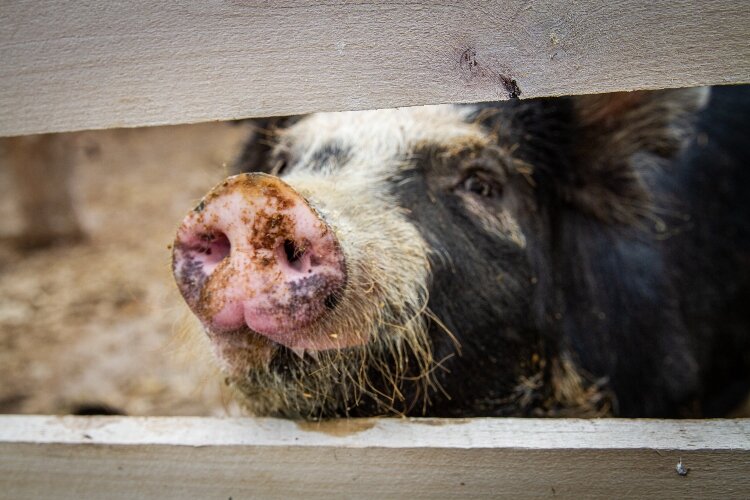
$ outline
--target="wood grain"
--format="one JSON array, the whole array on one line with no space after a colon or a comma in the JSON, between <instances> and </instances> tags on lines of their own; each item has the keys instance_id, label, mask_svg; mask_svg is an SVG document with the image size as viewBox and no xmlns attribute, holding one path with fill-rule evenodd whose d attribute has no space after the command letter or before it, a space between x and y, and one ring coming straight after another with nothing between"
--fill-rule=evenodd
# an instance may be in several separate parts
<instances>
[{"instance_id":1,"label":"wood grain","mask_svg":"<svg viewBox=\"0 0 750 500\"><path fill-rule=\"evenodd\" d=\"M56 131L179 123L332 110L352 110L450 102L473 102L503 99L519 92L521 98L625 90L750 82L750 18L747 1L720 0L645 2L638 0L587 1L559 0L481 2L310 1L246 2L231 0L164 2L137 0L127 2L0 0L0 136Z\"/></svg>"},{"instance_id":2,"label":"wood grain","mask_svg":"<svg viewBox=\"0 0 750 500\"><path fill-rule=\"evenodd\" d=\"M303 496L307 498L355 497L410 498L555 496L572 497L693 497L742 498L750 491L750 420L666 421L645 420L425 419L379 419L308 423L269 419L256 419L0 416L0 497L7 498L230 498ZM689 472L679 476L675 467L680 460Z\"/></svg>"}]
</instances>

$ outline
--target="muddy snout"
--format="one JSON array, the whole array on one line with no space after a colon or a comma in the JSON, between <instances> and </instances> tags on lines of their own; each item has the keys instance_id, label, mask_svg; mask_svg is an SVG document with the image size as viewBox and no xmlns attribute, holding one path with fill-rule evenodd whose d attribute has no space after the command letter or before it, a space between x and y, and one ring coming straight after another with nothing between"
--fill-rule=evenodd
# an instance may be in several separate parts
<instances>
[{"instance_id":1,"label":"muddy snout","mask_svg":"<svg viewBox=\"0 0 750 500\"><path fill-rule=\"evenodd\" d=\"M305 336L305 329L331 312L341 298L346 282L345 260L339 243L332 230L302 196L282 180L266 174L241 174L227 179L208 193L200 203L180 224L173 248L173 272L179 289L189 306L211 333L233 332L246 327L290 348L315 348Z\"/></svg>"}]
</instances>

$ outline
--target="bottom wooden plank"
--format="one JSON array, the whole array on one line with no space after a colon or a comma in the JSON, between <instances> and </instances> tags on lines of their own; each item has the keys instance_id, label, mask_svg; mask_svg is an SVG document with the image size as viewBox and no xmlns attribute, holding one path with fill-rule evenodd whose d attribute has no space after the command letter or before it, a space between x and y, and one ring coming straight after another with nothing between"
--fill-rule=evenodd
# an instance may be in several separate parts
<instances>
[{"instance_id":1,"label":"bottom wooden plank","mask_svg":"<svg viewBox=\"0 0 750 500\"><path fill-rule=\"evenodd\" d=\"M0 498L195 498L306 497L446 498L487 496L498 497L559 496L566 497L696 497L746 498L750 493L750 421L613 421L481 419L463 421L383 419L307 425L269 419L241 419L0 417ZM676 467L680 461L688 474L680 475Z\"/></svg>"}]
</instances>

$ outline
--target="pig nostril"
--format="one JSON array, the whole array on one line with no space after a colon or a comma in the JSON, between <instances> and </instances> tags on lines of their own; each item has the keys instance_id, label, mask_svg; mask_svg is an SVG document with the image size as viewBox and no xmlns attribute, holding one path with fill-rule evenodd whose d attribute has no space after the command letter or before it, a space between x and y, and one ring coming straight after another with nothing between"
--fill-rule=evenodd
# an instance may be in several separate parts
<instances>
[{"instance_id":1,"label":"pig nostril","mask_svg":"<svg viewBox=\"0 0 750 500\"><path fill-rule=\"evenodd\" d=\"M293 269L300 270L303 265L302 260L305 250L297 245L296 242L286 239L283 244L284 251L287 261Z\"/></svg>"},{"instance_id":2,"label":"pig nostril","mask_svg":"<svg viewBox=\"0 0 750 500\"><path fill-rule=\"evenodd\" d=\"M300 259L301 253L294 242L290 240L285 240L283 246L284 244L284 249L287 259L289 263L293 263Z\"/></svg>"},{"instance_id":3,"label":"pig nostril","mask_svg":"<svg viewBox=\"0 0 750 500\"><path fill-rule=\"evenodd\" d=\"M202 234L200 237L203 243L203 247L199 251L205 255L205 262L209 264L217 264L230 255L231 251L231 244L226 234L219 232L215 233Z\"/></svg>"}]
</instances>

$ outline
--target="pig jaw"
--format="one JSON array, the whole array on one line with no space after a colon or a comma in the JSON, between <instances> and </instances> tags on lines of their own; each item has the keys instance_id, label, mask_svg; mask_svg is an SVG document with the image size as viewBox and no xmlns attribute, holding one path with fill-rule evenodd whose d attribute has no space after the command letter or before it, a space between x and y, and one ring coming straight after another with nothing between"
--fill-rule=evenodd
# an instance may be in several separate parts
<instances>
[{"instance_id":1,"label":"pig jaw","mask_svg":"<svg viewBox=\"0 0 750 500\"><path fill-rule=\"evenodd\" d=\"M179 228L173 251L173 268L178 287L189 306L203 323L215 341L221 342L222 335L235 340L238 330L247 335L263 335L274 342L299 352L309 349L317 351L364 343L367 339L361 336L329 335L320 328L310 328L332 312L344 292L347 276L344 255L332 230L294 190L277 178L261 174L242 174L228 179L213 189L187 217Z\"/></svg>"}]
</instances>

